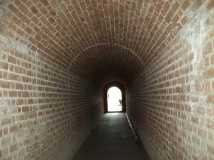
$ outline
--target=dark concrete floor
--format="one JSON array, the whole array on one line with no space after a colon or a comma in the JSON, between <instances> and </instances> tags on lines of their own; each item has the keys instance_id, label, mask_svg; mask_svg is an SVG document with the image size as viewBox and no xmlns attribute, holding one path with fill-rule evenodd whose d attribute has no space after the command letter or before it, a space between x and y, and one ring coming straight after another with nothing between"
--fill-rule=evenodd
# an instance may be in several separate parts
<instances>
[{"instance_id":1,"label":"dark concrete floor","mask_svg":"<svg viewBox=\"0 0 214 160\"><path fill-rule=\"evenodd\" d=\"M125 116L125 114L121 113L109 113L104 116L103 120L99 123L98 127L94 130L86 141L80 149L76 156L75 156L73 160L128 160L149 160L149 159L144 149L136 144L134 140L134 138L130 129L128 125L128 122Z\"/></svg>"}]
</instances>

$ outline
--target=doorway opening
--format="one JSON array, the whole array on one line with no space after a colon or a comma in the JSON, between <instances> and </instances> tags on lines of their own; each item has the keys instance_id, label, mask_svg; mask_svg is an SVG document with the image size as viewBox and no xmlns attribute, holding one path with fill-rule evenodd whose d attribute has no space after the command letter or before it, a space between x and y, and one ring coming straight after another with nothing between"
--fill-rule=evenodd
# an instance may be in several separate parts
<instances>
[{"instance_id":1,"label":"doorway opening","mask_svg":"<svg viewBox=\"0 0 214 160\"><path fill-rule=\"evenodd\" d=\"M107 112L122 112L123 108L122 103L122 92L118 87L114 86L112 87L110 87L107 92Z\"/></svg>"},{"instance_id":2,"label":"doorway opening","mask_svg":"<svg viewBox=\"0 0 214 160\"><path fill-rule=\"evenodd\" d=\"M115 81L111 81L113 82L109 82L104 85L104 104L104 113L121 112L126 112L126 96L125 98L126 92L125 87L126 85L124 83Z\"/></svg>"}]
</instances>

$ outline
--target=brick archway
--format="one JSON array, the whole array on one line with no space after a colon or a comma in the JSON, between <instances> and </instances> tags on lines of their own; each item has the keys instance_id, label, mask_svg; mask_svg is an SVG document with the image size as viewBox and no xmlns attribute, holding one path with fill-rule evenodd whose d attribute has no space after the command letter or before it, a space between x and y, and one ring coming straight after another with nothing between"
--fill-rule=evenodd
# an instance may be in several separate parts
<instances>
[{"instance_id":1,"label":"brick archway","mask_svg":"<svg viewBox=\"0 0 214 160\"><path fill-rule=\"evenodd\" d=\"M105 96L103 96L104 100L104 113L108 113L107 97L107 93L109 88L113 87L117 87L121 90L122 94L122 111L120 112L126 112L126 89L124 84L120 82L116 81L111 81L113 82L109 82L104 85L103 95Z\"/></svg>"}]
</instances>

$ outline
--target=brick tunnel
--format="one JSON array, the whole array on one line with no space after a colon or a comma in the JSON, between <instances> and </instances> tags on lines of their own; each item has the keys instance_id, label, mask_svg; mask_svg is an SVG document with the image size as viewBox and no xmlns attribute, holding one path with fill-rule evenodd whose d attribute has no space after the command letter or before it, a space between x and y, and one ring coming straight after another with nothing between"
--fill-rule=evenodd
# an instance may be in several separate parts
<instances>
[{"instance_id":1,"label":"brick tunnel","mask_svg":"<svg viewBox=\"0 0 214 160\"><path fill-rule=\"evenodd\" d=\"M214 160L214 0L209 0L0 0L0 160L94 160L98 159L125 160ZM106 89L112 85L122 86L124 96L122 113L106 113ZM111 139L116 139L117 143L113 143ZM147 155L137 156L142 153Z\"/></svg>"}]
</instances>

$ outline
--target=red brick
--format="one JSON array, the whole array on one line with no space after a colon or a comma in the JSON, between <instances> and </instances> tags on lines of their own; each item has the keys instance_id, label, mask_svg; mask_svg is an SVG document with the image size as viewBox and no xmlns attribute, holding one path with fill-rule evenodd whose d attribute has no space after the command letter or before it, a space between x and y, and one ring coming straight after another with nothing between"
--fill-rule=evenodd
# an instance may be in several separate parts
<instances>
[{"instance_id":1,"label":"red brick","mask_svg":"<svg viewBox=\"0 0 214 160\"><path fill-rule=\"evenodd\" d=\"M194 1L190 0L177 1L173 0L165 0L149 1L145 0L121 1L98 0L90 1L81 0L53 2L49 0L15 0L0 4L3 12L1 17L0 38L0 51L4 51L0 59L0 103L4 116L1 122L4 126L0 140L6 143L1 150L8 150L8 155L1 154L0 159L16 159L16 154L21 159L54 159L58 153L53 151L58 150L57 146L68 143L68 147L77 150L90 131L91 126L100 115L103 109L102 105L101 86L110 81L119 81L127 87L127 112L133 122L149 153L160 159L168 160L175 159L202 160L204 155L199 153L206 153L207 159L212 159L214 144L209 142L213 137L213 119L214 111L212 106L214 101L213 95L214 87L213 33L212 16L213 0L198 0ZM206 151L201 145L209 143ZM13 137L16 137L17 144L12 144ZM204 29L197 26L199 20ZM203 21L197 18L204 14ZM204 5L208 5L207 10L203 10Z\"/></svg>"},{"instance_id":2,"label":"red brick","mask_svg":"<svg viewBox=\"0 0 214 160\"><path fill-rule=\"evenodd\" d=\"M213 9L214 7L214 1L213 0L209 0L208 3L207 7L208 5L208 9Z\"/></svg>"},{"instance_id":3,"label":"red brick","mask_svg":"<svg viewBox=\"0 0 214 160\"><path fill-rule=\"evenodd\" d=\"M7 70L8 70L8 64L3 62L0 62L0 69Z\"/></svg>"},{"instance_id":4,"label":"red brick","mask_svg":"<svg viewBox=\"0 0 214 160\"><path fill-rule=\"evenodd\" d=\"M8 62L11 63L16 64L16 58L15 58L11 56L8 57Z\"/></svg>"},{"instance_id":5,"label":"red brick","mask_svg":"<svg viewBox=\"0 0 214 160\"><path fill-rule=\"evenodd\" d=\"M214 77L214 68L211 68L207 70L205 74L206 77L210 78Z\"/></svg>"}]
</instances>

